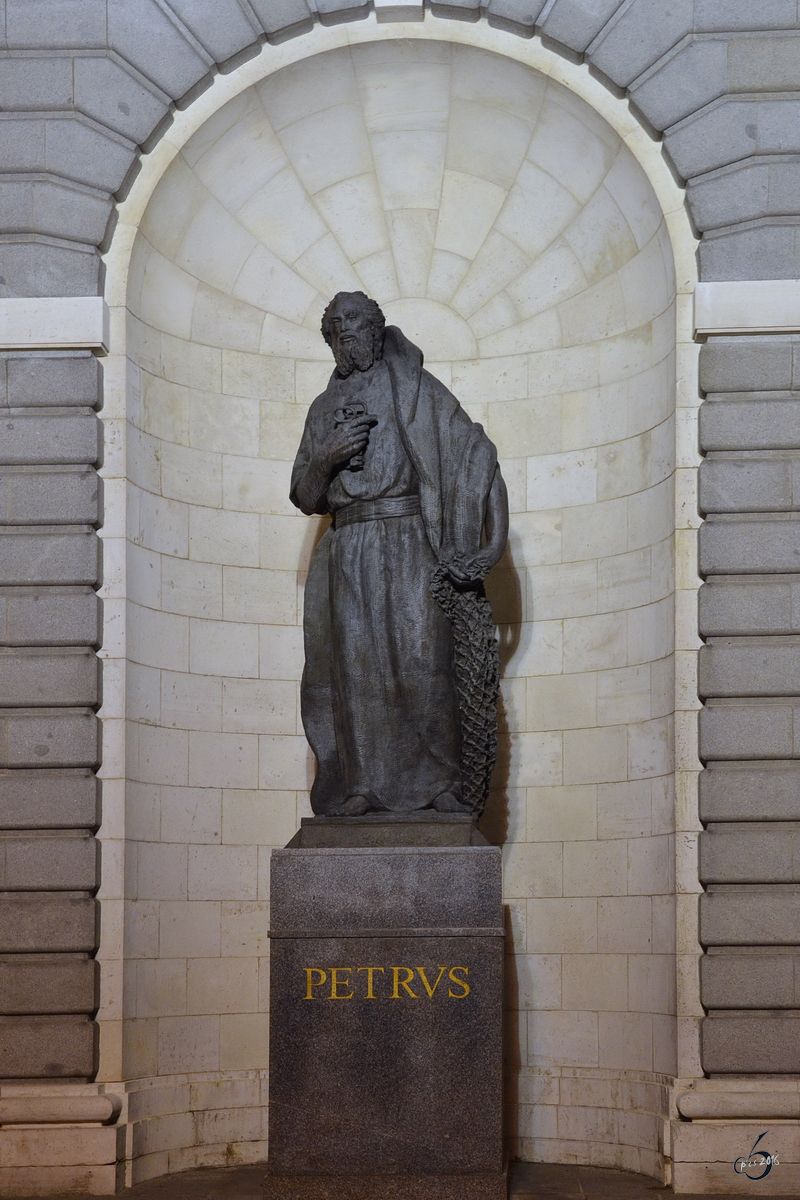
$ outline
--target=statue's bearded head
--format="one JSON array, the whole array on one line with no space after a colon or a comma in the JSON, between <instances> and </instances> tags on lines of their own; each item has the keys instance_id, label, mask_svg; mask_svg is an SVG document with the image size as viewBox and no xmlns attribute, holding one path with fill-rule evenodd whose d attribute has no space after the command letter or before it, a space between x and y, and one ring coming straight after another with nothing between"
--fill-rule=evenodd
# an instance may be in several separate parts
<instances>
[{"instance_id":1,"label":"statue's bearded head","mask_svg":"<svg viewBox=\"0 0 800 1200\"><path fill-rule=\"evenodd\" d=\"M324 311L321 326L322 335L333 352L340 375L347 377L355 370L367 371L382 354L385 325L385 317L377 303L362 292L339 292Z\"/></svg>"}]
</instances>

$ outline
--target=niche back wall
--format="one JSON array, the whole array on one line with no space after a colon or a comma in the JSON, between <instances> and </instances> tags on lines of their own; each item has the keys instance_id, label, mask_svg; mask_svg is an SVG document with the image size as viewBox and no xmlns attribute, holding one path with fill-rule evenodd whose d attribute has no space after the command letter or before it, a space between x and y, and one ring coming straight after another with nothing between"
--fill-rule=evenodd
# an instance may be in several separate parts
<instances>
[{"instance_id":1,"label":"niche back wall","mask_svg":"<svg viewBox=\"0 0 800 1200\"><path fill-rule=\"evenodd\" d=\"M490 583L504 659L501 757L485 824L489 836L505 842L505 887L513 934L509 947L509 1074L515 1151L526 1157L598 1161L660 1173L657 1129L665 1079L675 1070L673 772L674 273L663 215L644 173L616 133L583 100L528 68L483 50L419 40L369 44L330 52L286 68L232 100L195 134L165 173L145 213L133 252L129 286L127 927L125 1073L148 1091L190 1075L198 1088L239 1075L249 1100L191 1138L247 1146L250 1158L265 1153L261 1078L267 1065L269 849L286 843L307 806L313 767L298 719L303 579L319 525L295 513L288 501L289 473L308 405L328 380L332 361L318 331L323 307L338 289L366 290L424 351L428 368L452 389L498 445L512 505L511 549ZM142 1158L166 1153L141 1138ZM591 1085L596 1112L584 1108Z\"/></svg>"}]
</instances>

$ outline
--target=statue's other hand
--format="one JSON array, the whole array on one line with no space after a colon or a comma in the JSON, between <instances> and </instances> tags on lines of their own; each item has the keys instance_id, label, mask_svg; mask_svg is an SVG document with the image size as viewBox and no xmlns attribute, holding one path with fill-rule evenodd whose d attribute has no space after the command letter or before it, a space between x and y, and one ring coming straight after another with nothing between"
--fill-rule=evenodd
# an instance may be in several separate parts
<instances>
[{"instance_id":1,"label":"statue's other hand","mask_svg":"<svg viewBox=\"0 0 800 1200\"><path fill-rule=\"evenodd\" d=\"M474 583L480 581L487 575L494 565L492 557L488 551L484 550L472 555L460 553L454 555L446 564L448 573L453 581L461 584Z\"/></svg>"},{"instance_id":2,"label":"statue's other hand","mask_svg":"<svg viewBox=\"0 0 800 1200\"><path fill-rule=\"evenodd\" d=\"M368 444L370 429L378 423L378 418L369 414L365 414L336 425L324 445L324 455L332 468L363 452Z\"/></svg>"}]
</instances>

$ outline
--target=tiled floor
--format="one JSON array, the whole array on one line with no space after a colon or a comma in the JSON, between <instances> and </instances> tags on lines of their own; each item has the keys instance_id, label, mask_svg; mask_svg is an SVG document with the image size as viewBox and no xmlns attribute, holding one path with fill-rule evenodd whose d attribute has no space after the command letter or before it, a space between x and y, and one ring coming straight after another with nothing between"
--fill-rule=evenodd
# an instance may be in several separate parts
<instances>
[{"instance_id":1,"label":"tiled floor","mask_svg":"<svg viewBox=\"0 0 800 1200\"><path fill-rule=\"evenodd\" d=\"M674 1195L670 1189L645 1176L599 1168L515 1163L511 1165L509 1200L527 1200L538 1197L548 1200L667 1200ZM237 1168L196 1170L159 1178L136 1186L122 1193L122 1200L261 1200L264 1172L264 1164ZM708 1196L702 1198L683 1195L680 1200L709 1200ZM86 1200L69 1196L58 1200ZM800 1200L796 1197L785 1197L781 1200ZM39 1200L35 1196L25 1200Z\"/></svg>"}]
</instances>

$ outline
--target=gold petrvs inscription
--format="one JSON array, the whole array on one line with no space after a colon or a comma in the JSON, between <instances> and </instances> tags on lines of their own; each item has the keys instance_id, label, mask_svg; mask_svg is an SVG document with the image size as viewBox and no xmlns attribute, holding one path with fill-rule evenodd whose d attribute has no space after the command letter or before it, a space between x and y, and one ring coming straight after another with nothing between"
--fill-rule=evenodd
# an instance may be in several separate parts
<instances>
[{"instance_id":1,"label":"gold petrvs inscription","mask_svg":"<svg viewBox=\"0 0 800 1200\"><path fill-rule=\"evenodd\" d=\"M446 998L463 999L471 993L467 978L470 969L465 966L438 966L434 967L393 966L389 967L366 966L362 967L304 967L306 987L304 1000L399 999L434 999L437 993Z\"/></svg>"}]
</instances>

